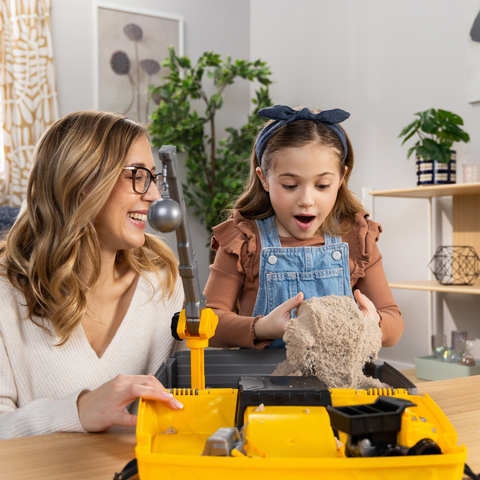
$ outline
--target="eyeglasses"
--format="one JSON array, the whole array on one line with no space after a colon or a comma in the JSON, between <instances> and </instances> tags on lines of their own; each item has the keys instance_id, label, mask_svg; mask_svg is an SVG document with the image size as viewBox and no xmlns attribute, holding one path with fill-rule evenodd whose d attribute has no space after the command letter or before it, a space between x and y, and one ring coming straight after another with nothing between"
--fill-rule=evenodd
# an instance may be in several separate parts
<instances>
[{"instance_id":1,"label":"eyeglasses","mask_svg":"<svg viewBox=\"0 0 480 480\"><path fill-rule=\"evenodd\" d=\"M161 181L161 173L154 175L147 168L132 166L124 167L123 166L123 170L128 170L132 172L132 186L135 193L141 194L145 194L148 190L152 181L153 181L158 189Z\"/></svg>"}]
</instances>

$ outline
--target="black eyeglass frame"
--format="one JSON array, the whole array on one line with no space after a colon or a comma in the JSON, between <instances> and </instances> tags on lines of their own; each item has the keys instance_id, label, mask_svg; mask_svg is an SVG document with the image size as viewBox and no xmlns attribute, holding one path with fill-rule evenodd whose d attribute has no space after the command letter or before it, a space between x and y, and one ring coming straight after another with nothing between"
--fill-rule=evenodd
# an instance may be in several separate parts
<instances>
[{"instance_id":1,"label":"black eyeglass frame","mask_svg":"<svg viewBox=\"0 0 480 480\"><path fill-rule=\"evenodd\" d=\"M152 181L156 184L158 190L159 184L158 182L161 181L162 173L160 173L153 175L151 171L145 167L129 166L127 167L123 167L123 170L129 170L133 172L132 179L132 186L135 193L141 194L145 194L148 190ZM148 172L149 176L145 176L148 181L145 188L141 192L136 189L135 180L135 176L138 170L143 170Z\"/></svg>"}]
</instances>

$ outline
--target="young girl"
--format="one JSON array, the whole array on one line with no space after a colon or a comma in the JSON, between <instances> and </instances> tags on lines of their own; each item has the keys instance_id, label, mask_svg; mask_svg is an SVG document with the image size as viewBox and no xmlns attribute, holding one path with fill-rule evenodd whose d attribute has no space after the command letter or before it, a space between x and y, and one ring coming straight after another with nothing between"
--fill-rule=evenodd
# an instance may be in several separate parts
<instances>
[{"instance_id":1,"label":"young girl","mask_svg":"<svg viewBox=\"0 0 480 480\"><path fill-rule=\"evenodd\" d=\"M216 347L285 348L282 338L291 313L304 299L334 294L354 297L364 315L377 320L382 330L382 346L393 346L403 333L403 320L386 281L381 258L376 243L382 230L379 224L370 220L347 186L354 162L352 146L340 123L349 117L349 113L338 109L319 112L306 108L295 110L287 106L277 105L259 111L259 115L271 119L257 137L251 161L250 181L245 191L235 204L231 218L215 228L211 246L217 253L205 291L207 303L219 317L219 324L210 345Z\"/></svg>"}]
</instances>

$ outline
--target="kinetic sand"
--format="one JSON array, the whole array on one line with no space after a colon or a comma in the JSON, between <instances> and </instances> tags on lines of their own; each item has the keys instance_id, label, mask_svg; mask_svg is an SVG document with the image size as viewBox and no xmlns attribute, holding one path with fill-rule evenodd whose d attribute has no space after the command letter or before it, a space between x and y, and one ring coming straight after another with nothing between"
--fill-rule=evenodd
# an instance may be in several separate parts
<instances>
[{"instance_id":1,"label":"kinetic sand","mask_svg":"<svg viewBox=\"0 0 480 480\"><path fill-rule=\"evenodd\" d=\"M363 367L366 362L375 360L381 347L382 332L378 324L373 320L365 318L352 297L331 295L305 300L298 308L296 312L297 317L289 321L283 338L286 344L286 360L278 365L272 375L285 376L293 375L302 376L316 376L326 384L328 388L384 388L389 386L363 374Z\"/></svg>"}]
</instances>

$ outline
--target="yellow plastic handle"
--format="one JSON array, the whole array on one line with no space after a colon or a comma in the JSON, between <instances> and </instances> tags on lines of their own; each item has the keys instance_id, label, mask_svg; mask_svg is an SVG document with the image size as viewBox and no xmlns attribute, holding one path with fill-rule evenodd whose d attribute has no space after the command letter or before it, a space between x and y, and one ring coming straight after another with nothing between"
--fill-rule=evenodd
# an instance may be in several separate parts
<instances>
[{"instance_id":1,"label":"yellow plastic handle","mask_svg":"<svg viewBox=\"0 0 480 480\"><path fill-rule=\"evenodd\" d=\"M199 327L199 335L195 336L189 334L187 328L185 310L181 311L177 327L177 332L180 338L186 339L187 346L191 351L191 386L192 390L201 389L205 389L204 358L204 348L208 346L210 338L214 335L218 322L218 318L211 308L204 308L201 312Z\"/></svg>"}]
</instances>

